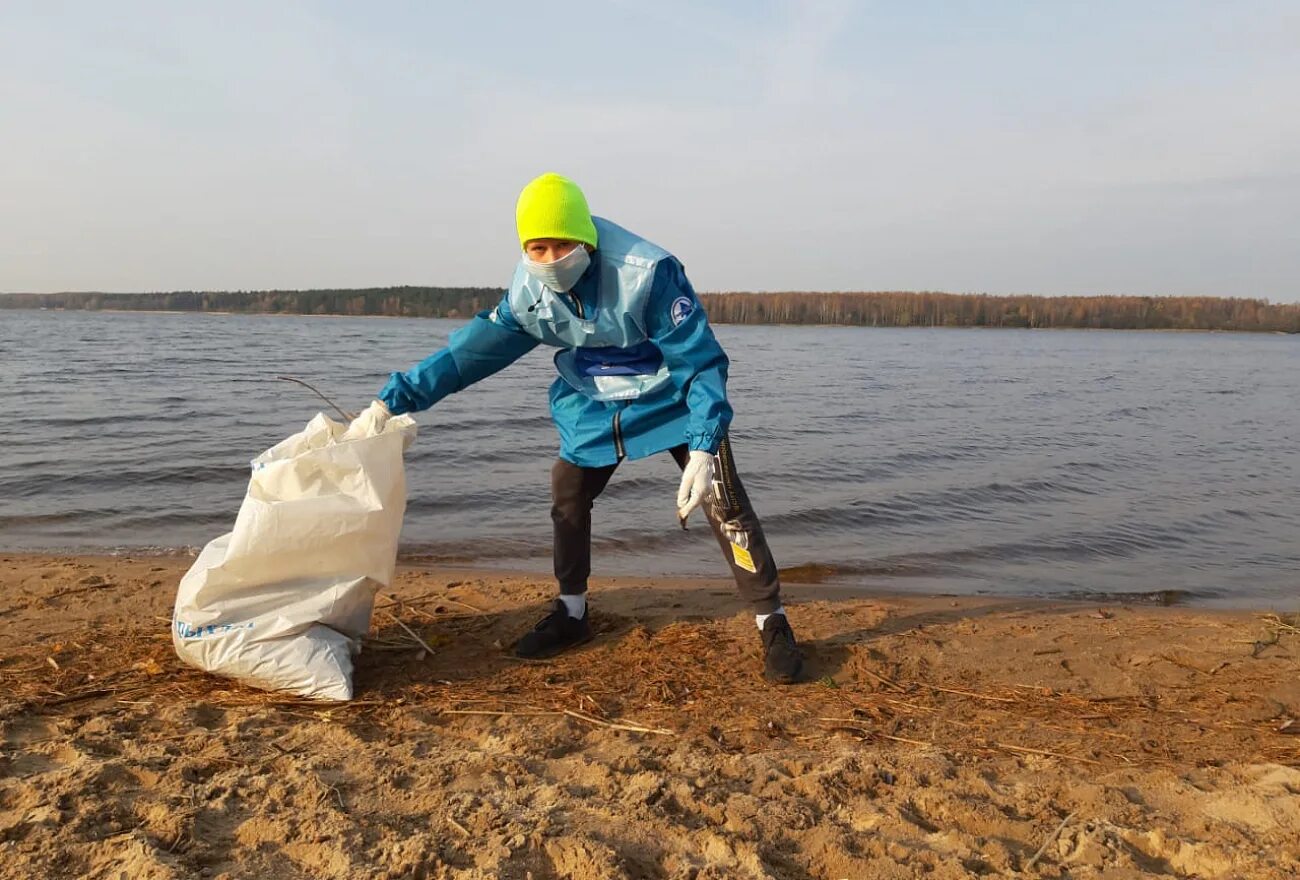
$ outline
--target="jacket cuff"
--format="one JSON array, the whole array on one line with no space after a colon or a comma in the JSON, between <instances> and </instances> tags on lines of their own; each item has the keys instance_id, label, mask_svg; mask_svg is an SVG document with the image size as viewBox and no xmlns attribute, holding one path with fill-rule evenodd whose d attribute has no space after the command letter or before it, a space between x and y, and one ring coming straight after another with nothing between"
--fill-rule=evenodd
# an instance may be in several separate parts
<instances>
[{"instance_id":1,"label":"jacket cuff","mask_svg":"<svg viewBox=\"0 0 1300 880\"><path fill-rule=\"evenodd\" d=\"M688 446L690 450L704 451L710 454L716 454L718 450L723 434L721 431L711 431L709 432L690 435L688 439Z\"/></svg>"}]
</instances>

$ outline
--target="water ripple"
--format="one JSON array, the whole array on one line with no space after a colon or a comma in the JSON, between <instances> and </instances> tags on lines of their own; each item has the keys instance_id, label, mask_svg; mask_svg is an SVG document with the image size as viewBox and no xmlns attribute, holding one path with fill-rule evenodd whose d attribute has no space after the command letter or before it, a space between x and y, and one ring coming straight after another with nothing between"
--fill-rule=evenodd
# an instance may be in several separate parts
<instances>
[{"instance_id":1,"label":"water ripple","mask_svg":"<svg viewBox=\"0 0 1300 880\"><path fill-rule=\"evenodd\" d=\"M1300 583L1300 346L1291 338L1246 335L717 327L732 362L733 444L741 472L787 580L834 579L872 587L1051 596L1111 602L1178 601L1272 605L1294 602ZM290 374L311 381L346 409L361 410L388 377L441 345L460 321L101 313L0 313L0 405L12 416L0 423L0 548L187 552L230 528L246 486L249 459L306 423L322 405L309 391L273 378ZM549 473L558 446L545 397L554 374L542 350L419 416L421 434L408 455L409 498L402 552L419 558L545 567L551 544ZM597 573L726 574L716 543L698 518L682 533L672 511L679 471L666 455L622 465L592 513ZM39 402L26 391L40 380Z\"/></svg>"}]
</instances>

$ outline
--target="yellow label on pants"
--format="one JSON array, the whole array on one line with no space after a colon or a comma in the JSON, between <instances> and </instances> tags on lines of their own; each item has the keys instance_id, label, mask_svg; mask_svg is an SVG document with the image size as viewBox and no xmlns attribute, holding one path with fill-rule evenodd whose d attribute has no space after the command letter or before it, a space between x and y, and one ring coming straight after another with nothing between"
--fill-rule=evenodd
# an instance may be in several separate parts
<instances>
[{"instance_id":1,"label":"yellow label on pants","mask_svg":"<svg viewBox=\"0 0 1300 880\"><path fill-rule=\"evenodd\" d=\"M756 568L751 553L746 549L735 543L731 543L731 547L735 564L739 567L752 573L756 573Z\"/></svg>"}]
</instances>

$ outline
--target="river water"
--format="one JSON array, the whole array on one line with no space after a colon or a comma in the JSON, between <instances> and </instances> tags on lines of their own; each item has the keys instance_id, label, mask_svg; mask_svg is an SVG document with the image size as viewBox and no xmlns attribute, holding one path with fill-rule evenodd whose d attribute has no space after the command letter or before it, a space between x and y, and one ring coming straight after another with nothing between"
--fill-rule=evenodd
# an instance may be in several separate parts
<instances>
[{"instance_id":1,"label":"river water","mask_svg":"<svg viewBox=\"0 0 1300 880\"><path fill-rule=\"evenodd\" d=\"M1270 335L1121 332L718 326L715 331L731 357L732 438L738 464L780 565L872 589L1189 601L1202 604L1293 609L1300 604L1300 338ZM302 426L323 406L306 389L272 378L290 374L314 383L347 409L361 409L387 378L442 345L459 320L0 311L0 550L189 552L229 528L242 497L250 458ZM402 552L423 559L548 570L550 549L549 470L558 446L545 401L554 368L541 350L419 417L421 434L408 454L409 501ZM676 468L666 455L624 464L595 508L595 573L725 574L725 567L703 521L683 534L675 520Z\"/></svg>"}]
</instances>

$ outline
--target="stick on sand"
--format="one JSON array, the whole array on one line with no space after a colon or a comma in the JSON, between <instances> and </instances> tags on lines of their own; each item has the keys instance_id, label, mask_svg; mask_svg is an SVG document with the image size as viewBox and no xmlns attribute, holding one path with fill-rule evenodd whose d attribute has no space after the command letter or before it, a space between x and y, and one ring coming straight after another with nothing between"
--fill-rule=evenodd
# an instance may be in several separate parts
<instances>
[{"instance_id":1,"label":"stick on sand","mask_svg":"<svg viewBox=\"0 0 1300 880\"><path fill-rule=\"evenodd\" d=\"M397 617L384 609L377 609L395 622L404 630L432 657L435 653L431 647L417 634L413 630Z\"/></svg>"},{"instance_id":2,"label":"stick on sand","mask_svg":"<svg viewBox=\"0 0 1300 880\"><path fill-rule=\"evenodd\" d=\"M1055 840L1070 821L1075 817L1075 813L1071 812L1061 821L1046 839L1025 865L1023 870L1027 872L1032 869L1039 859L1045 852L1050 844Z\"/></svg>"}]
</instances>

